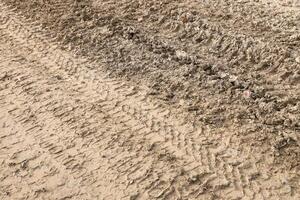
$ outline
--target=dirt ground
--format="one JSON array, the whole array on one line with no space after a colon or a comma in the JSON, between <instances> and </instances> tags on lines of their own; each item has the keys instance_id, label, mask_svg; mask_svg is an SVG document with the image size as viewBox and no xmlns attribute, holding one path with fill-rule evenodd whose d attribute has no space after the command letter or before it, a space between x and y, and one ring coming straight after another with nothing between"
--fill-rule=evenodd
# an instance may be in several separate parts
<instances>
[{"instance_id":1,"label":"dirt ground","mask_svg":"<svg viewBox=\"0 0 300 200\"><path fill-rule=\"evenodd\" d=\"M135 200L162 199L166 200L253 199L279 200L286 199L300 199L300 1L240 0L197 1L193 0L35 0L28 1L12 0L0 0L0 200L23 199L72 199Z\"/></svg>"}]
</instances>

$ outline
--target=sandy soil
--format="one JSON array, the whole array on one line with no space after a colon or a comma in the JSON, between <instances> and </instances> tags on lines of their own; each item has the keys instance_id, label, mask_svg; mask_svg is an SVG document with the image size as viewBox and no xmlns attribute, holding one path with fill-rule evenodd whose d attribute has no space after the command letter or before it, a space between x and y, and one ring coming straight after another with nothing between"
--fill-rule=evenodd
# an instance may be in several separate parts
<instances>
[{"instance_id":1,"label":"sandy soil","mask_svg":"<svg viewBox=\"0 0 300 200\"><path fill-rule=\"evenodd\" d=\"M179 199L300 199L300 63L300 10L295 1L291 3L279 1L220 0L215 2L187 0L105 0L34 0L30 1L0 0L0 199L132 199Z\"/></svg>"}]
</instances>

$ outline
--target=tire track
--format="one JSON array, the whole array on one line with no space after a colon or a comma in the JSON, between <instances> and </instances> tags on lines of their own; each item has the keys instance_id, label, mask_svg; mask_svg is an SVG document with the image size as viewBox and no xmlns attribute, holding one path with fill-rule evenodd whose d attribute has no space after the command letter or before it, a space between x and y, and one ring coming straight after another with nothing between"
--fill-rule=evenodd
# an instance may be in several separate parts
<instances>
[{"instance_id":1,"label":"tire track","mask_svg":"<svg viewBox=\"0 0 300 200\"><path fill-rule=\"evenodd\" d=\"M82 153L82 164L78 161L60 159L52 155L54 159L71 172L79 166L92 166L106 159L100 159L95 150L99 151L103 149L112 154L111 158L104 164L94 171L97 175L93 174L96 180L93 184L91 177L87 181L87 186L95 184L92 189L96 189L102 183L102 191L107 187L111 189L108 193L106 198L123 197L127 195L131 198L159 198L168 199L192 197L197 198L202 195L203 199L217 195L221 197L227 193L240 193L241 197L249 195L254 197L263 195L263 190L267 190L270 196L276 197L277 193L269 188L254 188L259 186L254 179L258 170L252 170L254 162L244 166L244 158L240 161L228 150L227 146L219 148L214 147L222 144L214 138L207 138L208 134L193 130L189 131L188 125L182 125L171 117L168 111L159 105L153 106L145 96L145 92L129 86L118 81L107 79L100 72L85 69L88 63L75 64L75 70L69 70L68 65L58 64L56 55L63 55L71 60L77 60L66 53L52 47L46 43L40 44L39 39L43 40L43 36L32 40L14 29L5 29L1 31L11 35L10 40L17 46L22 47L20 51L21 57L25 64L23 68L17 65L11 65L10 70L1 65L1 71L7 73L13 73L14 80L8 80L8 90L14 93L9 95L4 93L2 98L19 99L24 104L19 106L14 117L20 122L29 126L30 132L32 132L32 128L42 126L44 121L51 120L51 125L47 128L60 135L69 135L70 138L56 139L52 143L47 136L44 144L38 136L36 137L43 147L53 154L65 152L66 145L60 142L81 137L83 141L77 157ZM140 177L128 181L129 176L135 177L139 175L138 171L150 165L142 160L150 160L154 160L146 174L145 180ZM94 74L94 80L82 79L78 81L81 75ZM152 147L156 142L154 154L147 155L146 146ZM163 173L172 171L175 167L174 174L169 177L164 177ZM43 46L45 53L38 53L36 46ZM197 161L191 153L202 154ZM28 105L34 111L28 111L24 105ZM127 143L129 150L121 147ZM183 165L183 175L177 171L181 169ZM207 178L199 179L199 175L204 177L209 174ZM225 175L225 182L219 179ZM190 184L202 182L199 186ZM99 194L101 198L105 198L104 194ZM83 154L86 150L91 154ZM6 12L10 17L13 13ZM101 126L106 128L101 132ZM169 161L174 165L169 167ZM229 169L226 174L223 169ZM32 33L37 35L39 31ZM90 168L88 172L94 172ZM130 182L126 187L126 181ZM260 178L257 182L262 183ZM206 140L207 145L202 142ZM60 133L60 126L63 130ZM131 155L136 153L136 157ZM89 164L85 164L90 159ZM139 186L135 181L139 181ZM234 182L234 187L230 182ZM96 67L87 67L91 69ZM23 21L19 19L15 21ZM22 99L26 99L25 103ZM79 177L83 175L79 173Z\"/></svg>"},{"instance_id":2,"label":"tire track","mask_svg":"<svg viewBox=\"0 0 300 200\"><path fill-rule=\"evenodd\" d=\"M155 34L159 30L166 32L167 28L150 20L152 24L144 23L148 26L161 28L148 32L141 22L135 27L136 20L127 20L127 12L123 13L125 20L119 18L110 22L111 14L104 5L101 15L106 12L110 14L96 17L96 21L92 25L97 26L101 29L107 26L113 30L114 36L97 35L91 34L90 25L83 27L81 23L76 23L67 28L61 27L59 23L45 19L37 20L48 25L49 30L53 30L53 26L60 26L63 30L58 40L68 44L80 54L89 55L93 58L101 57L100 61L111 70L118 74L119 69L124 76L124 70L129 69L125 74L136 75L135 71L146 70L154 68L154 74L150 73L150 82L158 82L154 87L163 88L167 94L166 100L175 96L186 99L187 103L191 99L198 104L193 107L200 110L201 115L194 115L195 121L203 121L207 124L222 126L226 123L230 123L242 130L249 129L249 123L253 124L253 129L257 129L261 133L245 131L239 135L239 142L255 138L267 131L271 133L266 136L270 142L264 144L264 149L271 149L278 141L282 140L281 135L285 135L283 139L291 137L299 141L294 135L298 128L298 113L290 111L294 105L297 110L298 90L297 85L293 86L289 82L275 84L271 81L265 81L271 78L276 81L280 80L277 76L277 67L282 67L283 58L277 59L278 54L286 55L273 46L269 48L269 43L258 42L258 44L250 37L233 34L228 30L223 30L220 23L207 22L197 18L194 23L184 25L179 31L188 32L191 36L187 35L182 38L178 38L176 33L172 34L171 40L166 38L161 34ZM63 17L59 11L63 6L67 10L75 10L82 20L90 20L90 16L97 15L90 6L91 1L67 1L60 4L50 4L51 14L55 15L53 19L58 18L62 20L62 24L66 25L70 22ZM188 48L187 55L194 55L196 51L198 54L208 56L207 63L202 63L202 56L195 60L196 64L189 65L190 61L194 61L194 56L187 58L177 58L175 51ZM165 70L157 69L157 62L162 66L174 66L174 74L175 80L171 80L169 75ZM133 4L131 1L122 1L115 5L113 3L110 7L120 8L120 12ZM297 72L281 70L284 78L288 81L290 75L297 82ZM180 13L176 13L163 24L182 23L175 17ZM262 78L261 73L265 68L272 71L276 77L268 75ZM204 37L200 42L195 42L193 38L198 31ZM288 59L291 63L285 65L289 68L297 69L295 61ZM21 10L34 5L25 3L17 5L24 6ZM36 14L48 9L38 5L38 10ZM190 11L184 4L179 6L186 12ZM178 7L176 3L170 7L170 12ZM224 111L224 107L233 111L228 113ZM277 60L274 65L270 64L270 60ZM221 55L224 47L226 56ZM145 58L144 54L149 54L149 59ZM182 70L187 70L187 74L182 74ZM134 66L129 63L135 59ZM185 87L180 83L188 82ZM145 10L151 5L146 4ZM249 96L244 102L244 97L248 95ZM153 39L151 35L159 36ZM254 68L252 61L257 64ZM207 106L206 100L211 101ZM261 57L268 57L267 61ZM260 151L260 146L255 150ZM142 53L139 49L145 49ZM247 73L248 70L255 73ZM262 126L266 130L260 130ZM127 42L131 44L124 46ZM212 110L211 106L217 108ZM209 19L207 15L204 19ZM257 67L262 69L257 71ZM247 134L247 138L242 137ZM193 77L194 72L197 76ZM59 9L55 10L57 5ZM188 65L183 67L182 64ZM167 61L171 58L171 62Z\"/></svg>"},{"instance_id":3,"label":"tire track","mask_svg":"<svg viewBox=\"0 0 300 200\"><path fill-rule=\"evenodd\" d=\"M57 163L45 149L41 148L38 143L34 142L33 136L26 131L23 131L27 128L23 126L2 109L3 105L1 101L1 109L2 115L1 123L1 141L0 146L1 158L3 155L3 162L0 158L1 163L0 167L1 179L0 189L1 187L0 199L20 199L24 198L31 199L38 199L42 198L49 199L64 199L72 196L83 199L92 199L91 196L87 196L83 193L84 189L79 183L79 180L67 175L66 171ZM40 134L45 134L48 130L41 130Z\"/></svg>"}]
</instances>

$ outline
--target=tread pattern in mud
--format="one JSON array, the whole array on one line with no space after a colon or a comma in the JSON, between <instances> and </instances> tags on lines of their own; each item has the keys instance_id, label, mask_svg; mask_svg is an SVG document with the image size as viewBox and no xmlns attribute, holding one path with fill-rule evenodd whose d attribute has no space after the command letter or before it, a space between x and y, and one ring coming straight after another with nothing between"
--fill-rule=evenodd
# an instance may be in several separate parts
<instances>
[{"instance_id":1,"label":"tread pattern in mud","mask_svg":"<svg viewBox=\"0 0 300 200\"><path fill-rule=\"evenodd\" d=\"M208 126L195 127L186 120L181 121L173 116L173 109L150 99L145 91L121 81L106 77L98 66L88 60L79 58L59 48L39 27L34 26L1 5L1 20L7 16L11 19L10 24L0 27L1 41L1 61L0 65L1 83L0 96L1 124L1 155L6 155L0 165L2 170L0 187L4 193L0 195L7 199L22 197L33 199L37 198L110 199L194 199L225 198L276 199L280 198L297 199L297 193L295 193L287 180L281 180L283 174L269 176L267 170L261 161L263 157L252 152L246 153L247 148L235 145L227 133L212 134ZM21 179L23 184L18 184ZM24 27L28 33L24 33Z\"/></svg>"}]
</instances>

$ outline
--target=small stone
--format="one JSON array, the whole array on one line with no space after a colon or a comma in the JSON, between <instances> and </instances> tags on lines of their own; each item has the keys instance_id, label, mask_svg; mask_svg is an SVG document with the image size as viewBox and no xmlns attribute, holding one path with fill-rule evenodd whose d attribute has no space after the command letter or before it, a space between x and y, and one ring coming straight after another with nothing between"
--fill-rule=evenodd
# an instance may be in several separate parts
<instances>
[{"instance_id":1,"label":"small stone","mask_svg":"<svg viewBox=\"0 0 300 200\"><path fill-rule=\"evenodd\" d=\"M186 104L185 100L181 99L180 100L178 104L181 106L184 106Z\"/></svg>"},{"instance_id":2,"label":"small stone","mask_svg":"<svg viewBox=\"0 0 300 200\"><path fill-rule=\"evenodd\" d=\"M247 99L251 98L252 92L249 90L247 90L243 92L243 96Z\"/></svg>"},{"instance_id":3,"label":"small stone","mask_svg":"<svg viewBox=\"0 0 300 200\"><path fill-rule=\"evenodd\" d=\"M300 63L300 56L296 58L295 61L298 63Z\"/></svg>"},{"instance_id":4,"label":"small stone","mask_svg":"<svg viewBox=\"0 0 300 200\"><path fill-rule=\"evenodd\" d=\"M186 52L179 50L176 51L176 55L179 59L183 59L187 57L188 56Z\"/></svg>"},{"instance_id":5,"label":"small stone","mask_svg":"<svg viewBox=\"0 0 300 200\"><path fill-rule=\"evenodd\" d=\"M25 160L21 163L21 168L24 169L28 168L27 167L27 164L28 162L29 161Z\"/></svg>"},{"instance_id":6,"label":"small stone","mask_svg":"<svg viewBox=\"0 0 300 200\"><path fill-rule=\"evenodd\" d=\"M237 81L238 79L238 77L233 75L232 74L229 78L229 81L232 82L232 83Z\"/></svg>"},{"instance_id":7,"label":"small stone","mask_svg":"<svg viewBox=\"0 0 300 200\"><path fill-rule=\"evenodd\" d=\"M199 175L197 174L192 175L190 176L188 181L191 183L194 183L198 181L199 179Z\"/></svg>"},{"instance_id":8,"label":"small stone","mask_svg":"<svg viewBox=\"0 0 300 200\"><path fill-rule=\"evenodd\" d=\"M228 75L227 73L221 72L220 74L219 72L219 77L222 79L226 78Z\"/></svg>"}]
</instances>

